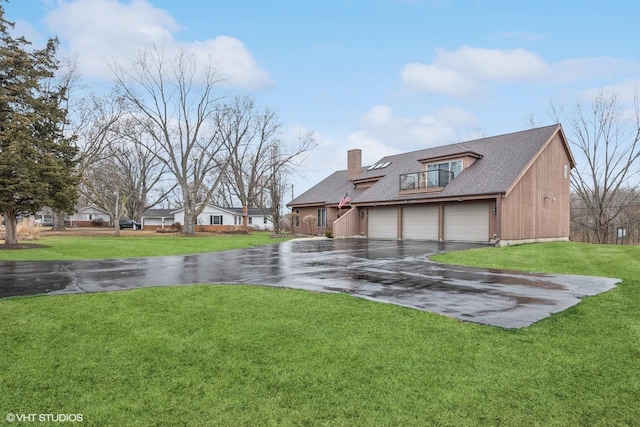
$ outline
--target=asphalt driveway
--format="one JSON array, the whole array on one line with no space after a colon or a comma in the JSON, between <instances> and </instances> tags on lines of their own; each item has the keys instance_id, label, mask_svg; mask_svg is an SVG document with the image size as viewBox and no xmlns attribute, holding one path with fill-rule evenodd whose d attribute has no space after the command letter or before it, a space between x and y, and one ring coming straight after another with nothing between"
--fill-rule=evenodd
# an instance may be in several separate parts
<instances>
[{"instance_id":1,"label":"asphalt driveway","mask_svg":"<svg viewBox=\"0 0 640 427\"><path fill-rule=\"evenodd\" d=\"M579 303L582 297L594 295L613 288L619 280L595 277L523 273L450 266L429 261L428 256L437 252L457 250L480 246L475 244L353 239L300 239L277 244L240 250L192 255L134 259L71 261L0 262L0 297L41 294L89 293L146 287L201 283L250 284L302 289L323 292L342 292L377 301L385 302L441 314L462 320L510 328L521 328Z\"/></svg>"}]
</instances>

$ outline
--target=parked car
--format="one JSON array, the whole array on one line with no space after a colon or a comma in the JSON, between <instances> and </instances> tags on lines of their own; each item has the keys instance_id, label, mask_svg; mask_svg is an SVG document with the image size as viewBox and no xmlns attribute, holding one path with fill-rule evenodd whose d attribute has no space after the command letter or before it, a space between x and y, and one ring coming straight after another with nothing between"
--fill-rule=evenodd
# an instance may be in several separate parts
<instances>
[{"instance_id":1,"label":"parked car","mask_svg":"<svg viewBox=\"0 0 640 427\"><path fill-rule=\"evenodd\" d=\"M40 219L36 219L34 223L38 224L42 226L51 227L53 226L53 220L50 218L44 218Z\"/></svg>"},{"instance_id":2,"label":"parked car","mask_svg":"<svg viewBox=\"0 0 640 427\"><path fill-rule=\"evenodd\" d=\"M134 230L138 230L141 229L141 224L129 219L121 219L119 222L119 226L121 230L126 228L130 228Z\"/></svg>"}]
</instances>

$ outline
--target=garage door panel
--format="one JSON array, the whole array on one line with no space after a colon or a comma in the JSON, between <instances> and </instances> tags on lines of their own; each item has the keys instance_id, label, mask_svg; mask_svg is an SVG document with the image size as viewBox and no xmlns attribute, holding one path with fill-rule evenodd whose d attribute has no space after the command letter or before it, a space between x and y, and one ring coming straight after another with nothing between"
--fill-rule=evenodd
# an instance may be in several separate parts
<instances>
[{"instance_id":1,"label":"garage door panel","mask_svg":"<svg viewBox=\"0 0 640 427\"><path fill-rule=\"evenodd\" d=\"M438 218L439 212L437 206L411 206L409 207L404 207L402 211L402 235L403 239L414 240L438 240Z\"/></svg>"},{"instance_id":2,"label":"garage door panel","mask_svg":"<svg viewBox=\"0 0 640 427\"><path fill-rule=\"evenodd\" d=\"M444 236L445 240L458 241L468 241L485 242L489 240L489 203L465 203L445 206L444 215Z\"/></svg>"},{"instance_id":3,"label":"garage door panel","mask_svg":"<svg viewBox=\"0 0 640 427\"><path fill-rule=\"evenodd\" d=\"M391 239L397 239L397 208L371 208L368 212L368 238Z\"/></svg>"}]
</instances>

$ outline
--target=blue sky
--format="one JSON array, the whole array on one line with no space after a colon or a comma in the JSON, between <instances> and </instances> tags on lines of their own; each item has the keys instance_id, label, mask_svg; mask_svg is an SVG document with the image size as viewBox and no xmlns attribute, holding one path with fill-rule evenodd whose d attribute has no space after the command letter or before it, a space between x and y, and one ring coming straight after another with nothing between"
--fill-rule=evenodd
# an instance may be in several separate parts
<instances>
[{"instance_id":1,"label":"blue sky","mask_svg":"<svg viewBox=\"0 0 640 427\"><path fill-rule=\"evenodd\" d=\"M138 48L152 40L214 56L228 84L226 90L252 94L259 104L276 110L284 127L284 139L293 140L301 128L316 131L318 146L306 159L293 179L296 196L335 170L346 168L346 150L353 148L363 149L363 162L368 165L387 155L526 129L532 113L540 124L551 124L547 114L550 102L569 107L580 99L588 99L602 89L617 91L623 104L632 102L635 88L640 87L640 45L636 29L640 13L640 2L629 0L594 1L370 0L277 1L114 0L12 0L4 5L7 19L16 22L16 31L39 45L50 36L59 36L64 54L75 56L87 81L98 84L109 79L108 59L126 62Z\"/></svg>"}]
</instances>

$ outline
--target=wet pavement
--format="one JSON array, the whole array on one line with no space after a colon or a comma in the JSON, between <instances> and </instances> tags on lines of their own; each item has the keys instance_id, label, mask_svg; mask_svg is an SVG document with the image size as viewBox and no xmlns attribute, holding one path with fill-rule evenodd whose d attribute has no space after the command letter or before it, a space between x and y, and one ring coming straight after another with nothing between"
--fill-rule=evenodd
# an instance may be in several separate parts
<instances>
[{"instance_id":1,"label":"wet pavement","mask_svg":"<svg viewBox=\"0 0 640 427\"><path fill-rule=\"evenodd\" d=\"M429 254L483 246L475 244L354 239L300 239L256 248L201 254L135 259L72 261L0 262L0 297L42 294L90 293L147 287L202 283L263 285L326 292L348 293L355 296L441 314L462 320L509 328L525 327L554 313L562 311L580 302L582 297L598 294L614 287L619 279L567 275L533 274L459 267L434 263L427 258Z\"/></svg>"}]
</instances>

